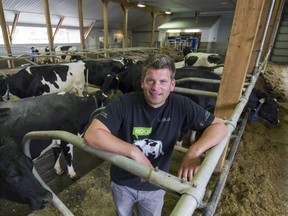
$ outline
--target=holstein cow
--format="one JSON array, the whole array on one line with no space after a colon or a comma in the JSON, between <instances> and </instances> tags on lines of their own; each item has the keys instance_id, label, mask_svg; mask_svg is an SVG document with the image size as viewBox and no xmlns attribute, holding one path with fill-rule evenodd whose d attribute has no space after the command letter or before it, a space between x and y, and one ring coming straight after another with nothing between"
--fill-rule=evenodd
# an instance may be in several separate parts
<instances>
[{"instance_id":1,"label":"holstein cow","mask_svg":"<svg viewBox=\"0 0 288 216\"><path fill-rule=\"evenodd\" d=\"M67 63L56 65L29 66L10 76L0 76L0 95L2 96L6 94L7 90L12 94L20 98L23 98L61 92L68 92L83 96L83 91L86 91L87 84L93 84L91 85L101 86L109 73L117 73L123 70L127 66L118 60L103 60L99 61L82 61Z\"/></svg>"},{"instance_id":2,"label":"holstein cow","mask_svg":"<svg viewBox=\"0 0 288 216\"><path fill-rule=\"evenodd\" d=\"M112 89L116 88L120 90L124 93L141 90L141 74L142 68L140 65L134 69L129 69L129 67L122 72L118 74L112 74L108 76L106 80L102 86L100 90L106 92ZM279 113L277 100L269 95L267 95L263 89L259 90L254 89L251 94L247 106L257 111L257 115L261 116L268 121L273 125L278 125L279 121L278 115ZM176 80L183 78L194 77L211 79L220 80L220 76L210 71L209 68L188 67L184 68L177 69L176 76L175 75ZM202 90L218 92L219 84L209 84L207 83L195 82L190 81L185 83L180 83L180 84L176 82L176 86L185 88ZM216 102L216 98L208 97L209 96L189 95L187 93L186 97L187 96L206 109L212 112L214 112ZM260 99L265 98L265 101L262 105ZM262 109L257 110L257 108L260 104Z\"/></svg>"},{"instance_id":3,"label":"holstein cow","mask_svg":"<svg viewBox=\"0 0 288 216\"><path fill-rule=\"evenodd\" d=\"M77 50L78 51L77 47L68 45L66 46L59 45L55 47L55 53L57 54L61 54L61 58L64 62L68 62L81 60L81 56L76 54Z\"/></svg>"},{"instance_id":4,"label":"holstein cow","mask_svg":"<svg viewBox=\"0 0 288 216\"><path fill-rule=\"evenodd\" d=\"M134 91L138 91L142 90L141 87L141 79L143 63L139 63L137 64L131 65L124 69L122 72L118 73L112 73L108 74L105 78L105 83L104 81L100 89L102 91L105 93L113 89L117 89L121 91L123 94L126 93Z\"/></svg>"},{"instance_id":5,"label":"holstein cow","mask_svg":"<svg viewBox=\"0 0 288 216\"><path fill-rule=\"evenodd\" d=\"M32 173L33 163L31 159L24 155L19 145L15 143L14 139L8 138L0 138L0 198L5 199L24 204L29 204L32 210L36 210L44 208L48 206L52 200L52 194L44 188L34 176Z\"/></svg>"},{"instance_id":6,"label":"holstein cow","mask_svg":"<svg viewBox=\"0 0 288 216\"><path fill-rule=\"evenodd\" d=\"M87 61L83 61L85 64L85 69L84 74L86 83L93 85L100 86L98 87L102 86L107 76L108 75L112 73L118 73L125 69L127 66L126 64L127 62L123 60L119 60L115 59L116 60L112 60L108 59L110 60L101 60L95 61L91 60ZM129 61L128 66L130 63Z\"/></svg>"},{"instance_id":7,"label":"holstein cow","mask_svg":"<svg viewBox=\"0 0 288 216\"><path fill-rule=\"evenodd\" d=\"M60 65L49 65L33 66L29 66L10 76L4 77L5 76L0 77L0 93L2 97L7 91L9 88L10 93L20 98L24 98L46 94L61 92L68 92L77 94L83 97L83 91L85 83L84 74L85 66L84 62L78 61L80 62L62 64Z\"/></svg>"},{"instance_id":8,"label":"holstein cow","mask_svg":"<svg viewBox=\"0 0 288 216\"><path fill-rule=\"evenodd\" d=\"M175 64L176 68L188 67L192 66L197 67L210 67L213 71L211 72L217 73L215 74L221 75L223 71L223 68L225 57L222 55L212 53L192 52L190 53L189 53L185 56L183 61L177 62Z\"/></svg>"},{"instance_id":9,"label":"holstein cow","mask_svg":"<svg viewBox=\"0 0 288 216\"><path fill-rule=\"evenodd\" d=\"M88 124L91 114L96 109L100 107L103 102L105 106L109 101L106 95L99 91L92 94L88 97L80 97L70 94L52 94L18 100L10 101L0 102L0 137L11 137L20 145L25 134L31 131L56 130L63 130L75 134L82 134L85 126ZM54 150L56 162L54 167L57 174L61 174L62 172L59 162L59 158L62 150L66 160L68 168L68 174L70 178L75 178L76 174L72 166L73 152L73 146L65 142L61 141L60 145L53 149ZM33 159L39 156L39 154L52 142L45 140L32 140L31 147L31 155ZM52 144L58 144L60 141L53 140Z\"/></svg>"}]
</instances>

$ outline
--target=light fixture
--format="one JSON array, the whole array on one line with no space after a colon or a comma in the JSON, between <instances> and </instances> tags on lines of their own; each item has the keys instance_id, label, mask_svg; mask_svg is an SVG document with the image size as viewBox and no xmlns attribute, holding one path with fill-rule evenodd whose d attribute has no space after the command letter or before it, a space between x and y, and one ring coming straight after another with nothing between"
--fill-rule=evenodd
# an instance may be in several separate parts
<instances>
[{"instance_id":1,"label":"light fixture","mask_svg":"<svg viewBox=\"0 0 288 216\"><path fill-rule=\"evenodd\" d=\"M139 1L137 5L137 7L141 7L142 8L146 7L145 3L143 1Z\"/></svg>"},{"instance_id":2,"label":"light fixture","mask_svg":"<svg viewBox=\"0 0 288 216\"><path fill-rule=\"evenodd\" d=\"M167 10L166 9L165 14L170 15L171 14L171 10L169 10L171 9Z\"/></svg>"},{"instance_id":3,"label":"light fixture","mask_svg":"<svg viewBox=\"0 0 288 216\"><path fill-rule=\"evenodd\" d=\"M190 33L194 33L201 32L201 30L199 29L185 29L184 32Z\"/></svg>"},{"instance_id":4,"label":"light fixture","mask_svg":"<svg viewBox=\"0 0 288 216\"><path fill-rule=\"evenodd\" d=\"M181 32L181 29L168 29L167 32L170 33L177 33Z\"/></svg>"}]
</instances>

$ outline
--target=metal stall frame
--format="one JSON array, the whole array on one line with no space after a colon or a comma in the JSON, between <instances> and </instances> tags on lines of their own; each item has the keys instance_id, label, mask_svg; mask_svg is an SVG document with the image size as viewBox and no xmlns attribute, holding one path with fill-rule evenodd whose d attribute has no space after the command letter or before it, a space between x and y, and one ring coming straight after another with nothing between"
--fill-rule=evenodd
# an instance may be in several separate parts
<instances>
[{"instance_id":1,"label":"metal stall frame","mask_svg":"<svg viewBox=\"0 0 288 216\"><path fill-rule=\"evenodd\" d=\"M83 143L83 139L80 137L65 131L36 131L27 133L23 138L24 150L25 154L29 157L31 157L30 150L30 139L60 139L75 145L81 149L109 162L142 178L147 180L152 183L161 187L167 191L178 194L181 196L178 202L172 212L171 215L191 216L197 208L201 205L205 192L208 183L227 143L230 138L232 133L237 126L237 122L249 98L249 97L261 70L258 70L252 77L250 83L240 101L237 105L229 120L227 121L228 135L217 145L209 151L192 181L188 182L182 180L177 177L156 168L152 169L142 164L136 162L126 157L103 151L92 148ZM34 175L39 179L43 186L52 192L53 196L53 205L64 215L70 216L73 215L70 211L51 190L41 178L38 174L35 168L33 170Z\"/></svg>"}]
</instances>

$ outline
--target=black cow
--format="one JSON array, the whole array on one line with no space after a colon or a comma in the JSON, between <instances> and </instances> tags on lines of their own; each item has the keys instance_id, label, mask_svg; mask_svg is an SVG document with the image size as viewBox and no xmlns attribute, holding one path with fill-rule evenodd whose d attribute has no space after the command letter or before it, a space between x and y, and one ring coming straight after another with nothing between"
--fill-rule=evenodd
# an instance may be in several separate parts
<instances>
[{"instance_id":1,"label":"black cow","mask_svg":"<svg viewBox=\"0 0 288 216\"><path fill-rule=\"evenodd\" d=\"M36 210L44 208L48 206L52 200L52 194L43 187L35 177L32 173L33 163L31 159L24 155L20 146L16 144L14 140L10 138L0 138L0 198L10 200L12 201L30 205L31 209Z\"/></svg>"},{"instance_id":2,"label":"black cow","mask_svg":"<svg viewBox=\"0 0 288 216\"><path fill-rule=\"evenodd\" d=\"M101 86L102 86L108 74L114 73L118 73L125 69L127 66L126 64L130 65L130 62L128 62L121 60L107 60L95 61L92 60L88 61L84 61L85 65L85 69L84 73L85 77L85 81L92 85Z\"/></svg>"},{"instance_id":3,"label":"black cow","mask_svg":"<svg viewBox=\"0 0 288 216\"><path fill-rule=\"evenodd\" d=\"M102 91L105 93L113 89L118 89L123 93L127 93L133 91L140 91L141 89L141 79L143 63L137 63L139 64L134 64L127 67L121 72L119 73L111 73L107 75L100 89Z\"/></svg>"},{"instance_id":4,"label":"black cow","mask_svg":"<svg viewBox=\"0 0 288 216\"><path fill-rule=\"evenodd\" d=\"M7 89L12 94L20 98L23 98L61 92L68 92L83 96L83 92L85 89L85 82L94 85L101 86L109 73L117 73L121 71L125 68L124 61L122 62L118 60L102 60L100 61L81 61L55 65L29 66L10 76L0 76L0 96L6 95ZM0 100L3 100L1 96Z\"/></svg>"},{"instance_id":5,"label":"black cow","mask_svg":"<svg viewBox=\"0 0 288 216\"><path fill-rule=\"evenodd\" d=\"M129 67L121 73L117 74L111 74L106 80L101 88L102 91L106 92L112 89L116 88L120 90L124 93L141 90L141 73L142 67L136 65L136 69L129 69ZM279 112L278 108L279 106L276 100L272 97L266 94L261 90L254 89L251 94L248 103L246 105L255 111L260 104L260 99L265 97L265 103L261 107L257 114L262 117L268 121L273 125L279 125ZM220 80L220 76L214 73L207 67L189 67L185 68L178 68L175 76L176 80L189 77L193 77L204 78L209 79ZM213 84L189 81L185 83L176 83L176 86L190 89L194 89L218 92L219 88L219 84ZM206 109L212 112L214 112L216 102L216 98L205 96L193 95L187 94L187 96Z\"/></svg>"},{"instance_id":6,"label":"black cow","mask_svg":"<svg viewBox=\"0 0 288 216\"><path fill-rule=\"evenodd\" d=\"M100 92L96 92L88 97L79 97L69 94L52 94L12 101L0 102L0 137L12 137L16 142L20 144L24 135L31 131L56 130L63 130L77 135L78 133L82 134L85 126L87 125L91 114L94 110L100 107L103 102L106 104L109 101L106 95ZM58 174L62 174L58 158L62 150L66 160L68 168L68 174L71 178L75 178L76 174L72 165L72 145L65 142L61 141L61 147L54 148L56 163L54 167ZM51 142L51 141L47 143L47 140L32 140L31 147L31 154L33 158L37 157ZM53 140L52 145L60 141Z\"/></svg>"}]
</instances>

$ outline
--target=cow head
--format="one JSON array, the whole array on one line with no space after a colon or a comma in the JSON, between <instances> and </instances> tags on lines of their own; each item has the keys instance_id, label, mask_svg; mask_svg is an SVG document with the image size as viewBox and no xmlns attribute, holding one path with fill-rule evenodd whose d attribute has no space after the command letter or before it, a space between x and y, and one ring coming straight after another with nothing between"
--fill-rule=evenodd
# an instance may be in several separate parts
<instances>
[{"instance_id":1,"label":"cow head","mask_svg":"<svg viewBox=\"0 0 288 216\"><path fill-rule=\"evenodd\" d=\"M265 101L259 111L259 116L260 116L264 119L271 123L274 126L278 126L280 122L279 117L279 105L276 99L271 97L267 97L266 99L265 97Z\"/></svg>"},{"instance_id":2,"label":"cow head","mask_svg":"<svg viewBox=\"0 0 288 216\"><path fill-rule=\"evenodd\" d=\"M250 95L249 100L247 104L247 107L249 107L254 110L254 120L256 120L258 115L269 122L270 123L275 126L279 125L279 105L276 99L254 88Z\"/></svg>"},{"instance_id":3,"label":"cow head","mask_svg":"<svg viewBox=\"0 0 288 216\"><path fill-rule=\"evenodd\" d=\"M118 87L119 79L120 79L118 75L115 73L111 73L113 74L108 74L106 77L104 82L100 89L101 91L105 93L113 89L117 89Z\"/></svg>"},{"instance_id":4,"label":"cow head","mask_svg":"<svg viewBox=\"0 0 288 216\"><path fill-rule=\"evenodd\" d=\"M44 188L34 176L32 172L33 164L31 159L24 155L22 151L20 151L19 146L10 138L6 139L0 139L0 150L0 198L2 198L21 203L30 205L31 209L36 210L44 208L49 205L52 199L52 194Z\"/></svg>"},{"instance_id":5,"label":"cow head","mask_svg":"<svg viewBox=\"0 0 288 216\"><path fill-rule=\"evenodd\" d=\"M90 96L94 97L97 106L95 107L100 107L108 105L108 104L110 101L109 97L104 93L100 90L97 91L92 93L91 94Z\"/></svg>"}]
</instances>

